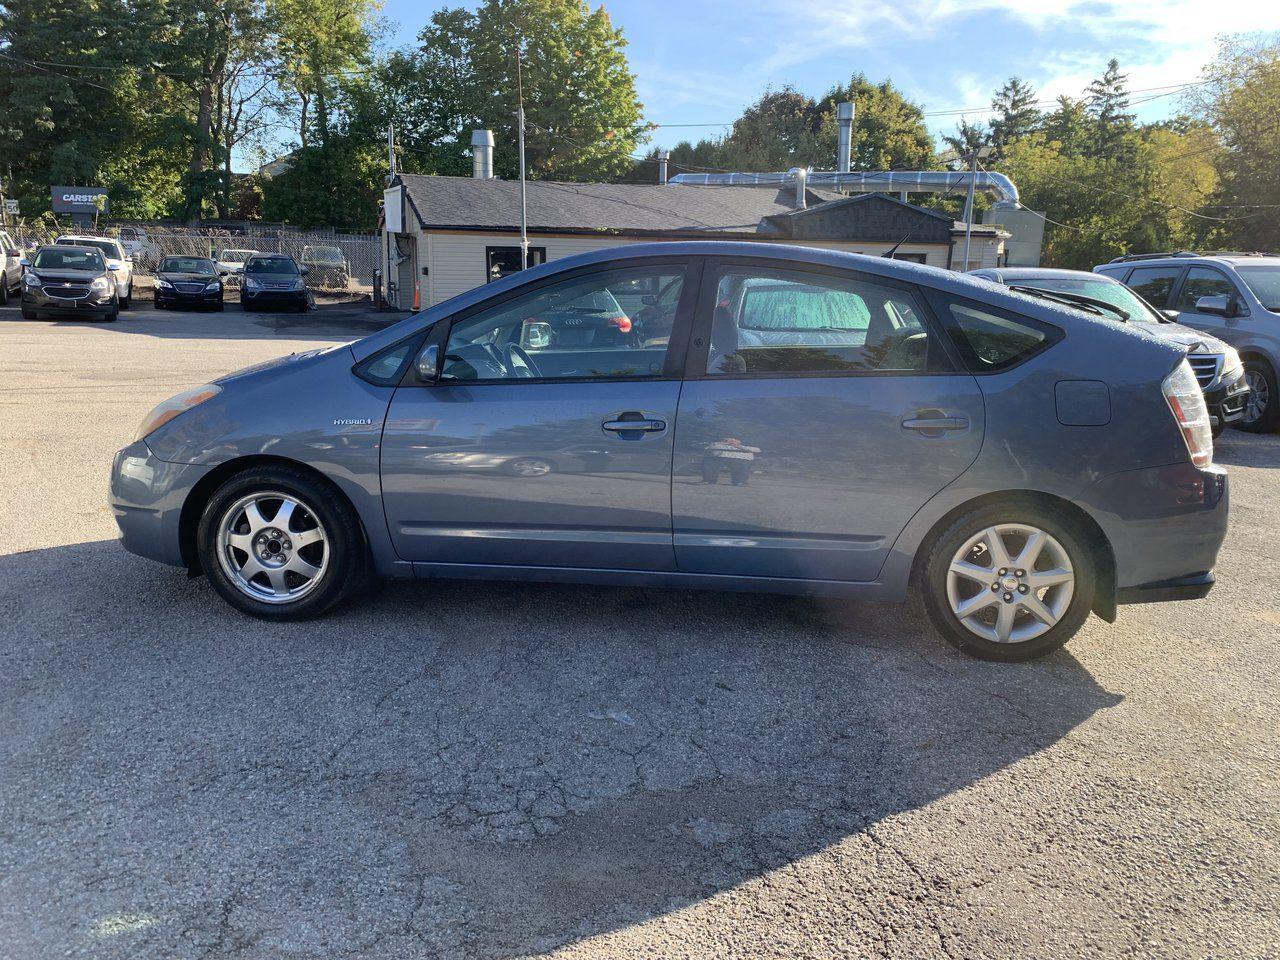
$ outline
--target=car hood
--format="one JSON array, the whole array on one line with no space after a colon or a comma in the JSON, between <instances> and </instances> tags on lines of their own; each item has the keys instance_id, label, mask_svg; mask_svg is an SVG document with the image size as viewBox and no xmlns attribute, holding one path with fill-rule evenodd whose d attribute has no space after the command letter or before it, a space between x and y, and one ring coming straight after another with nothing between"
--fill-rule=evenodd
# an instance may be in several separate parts
<instances>
[{"instance_id":1,"label":"car hood","mask_svg":"<svg viewBox=\"0 0 1280 960\"><path fill-rule=\"evenodd\" d=\"M43 281L62 280L86 283L106 275L101 271L58 269L33 269L31 272Z\"/></svg>"},{"instance_id":2,"label":"car hood","mask_svg":"<svg viewBox=\"0 0 1280 960\"><path fill-rule=\"evenodd\" d=\"M333 346L298 352L264 361L229 373L211 382L221 385L283 366L302 362L321 355L348 348L349 344L345 343L340 343Z\"/></svg>"},{"instance_id":3,"label":"car hood","mask_svg":"<svg viewBox=\"0 0 1280 960\"><path fill-rule=\"evenodd\" d=\"M200 281L209 282L217 279L217 274L205 273L172 272L166 271L156 275L158 279L163 279L172 282L191 282Z\"/></svg>"},{"instance_id":4,"label":"car hood","mask_svg":"<svg viewBox=\"0 0 1280 960\"><path fill-rule=\"evenodd\" d=\"M1224 351L1227 345L1216 337L1177 323L1139 322L1131 321L1131 325L1143 330L1164 341L1179 346L1190 352L1200 352L1219 353Z\"/></svg>"}]
</instances>

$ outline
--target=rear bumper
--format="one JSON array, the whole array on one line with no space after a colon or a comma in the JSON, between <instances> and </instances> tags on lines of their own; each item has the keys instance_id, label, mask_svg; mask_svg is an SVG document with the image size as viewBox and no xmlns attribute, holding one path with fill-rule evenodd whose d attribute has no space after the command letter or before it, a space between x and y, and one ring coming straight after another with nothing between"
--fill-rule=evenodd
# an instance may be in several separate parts
<instances>
[{"instance_id":1,"label":"rear bumper","mask_svg":"<svg viewBox=\"0 0 1280 960\"><path fill-rule=\"evenodd\" d=\"M1130 604L1201 599L1207 596L1215 582L1212 570L1169 580L1122 588L1117 591L1116 603L1121 604Z\"/></svg>"},{"instance_id":2,"label":"rear bumper","mask_svg":"<svg viewBox=\"0 0 1280 960\"><path fill-rule=\"evenodd\" d=\"M1085 492L1079 501L1098 522L1111 545L1115 562L1117 602L1138 602L1134 597L1157 599L1193 599L1204 595L1213 583L1211 572L1228 528L1228 476L1219 466L1200 469L1188 462L1129 471L1101 479Z\"/></svg>"}]
</instances>

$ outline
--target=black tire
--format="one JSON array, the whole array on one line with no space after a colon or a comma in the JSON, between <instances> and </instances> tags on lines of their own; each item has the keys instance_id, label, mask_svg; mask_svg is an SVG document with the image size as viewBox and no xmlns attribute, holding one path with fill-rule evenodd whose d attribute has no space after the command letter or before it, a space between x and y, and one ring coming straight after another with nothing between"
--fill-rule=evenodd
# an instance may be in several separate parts
<instances>
[{"instance_id":1,"label":"black tire","mask_svg":"<svg viewBox=\"0 0 1280 960\"><path fill-rule=\"evenodd\" d=\"M214 308L216 312L223 312L225 308L224 301L220 300L216 303Z\"/></svg>"},{"instance_id":2,"label":"black tire","mask_svg":"<svg viewBox=\"0 0 1280 960\"><path fill-rule=\"evenodd\" d=\"M119 301L119 309L127 310L131 308L132 300L132 281L131 281L124 298Z\"/></svg>"},{"instance_id":3,"label":"black tire","mask_svg":"<svg viewBox=\"0 0 1280 960\"><path fill-rule=\"evenodd\" d=\"M35 320L39 319L39 313L24 304L21 308L21 314L24 319L31 320Z\"/></svg>"},{"instance_id":4,"label":"black tire","mask_svg":"<svg viewBox=\"0 0 1280 960\"><path fill-rule=\"evenodd\" d=\"M158 297L154 301L154 309L159 310L166 309L164 301Z\"/></svg>"},{"instance_id":5,"label":"black tire","mask_svg":"<svg viewBox=\"0 0 1280 960\"><path fill-rule=\"evenodd\" d=\"M1266 397L1262 399L1264 405L1259 415L1250 420L1250 416L1259 399L1251 395L1246 402L1245 416L1234 425L1242 431L1254 433L1272 433L1280 429L1280 386L1278 386L1276 371L1267 360L1260 358L1249 358L1244 363L1245 374L1255 383L1260 383L1266 389Z\"/></svg>"},{"instance_id":6,"label":"black tire","mask_svg":"<svg viewBox=\"0 0 1280 960\"><path fill-rule=\"evenodd\" d=\"M113 305L112 309L103 315L103 320L107 322L113 322L119 319L120 303L118 302Z\"/></svg>"},{"instance_id":7,"label":"black tire","mask_svg":"<svg viewBox=\"0 0 1280 960\"><path fill-rule=\"evenodd\" d=\"M10 293L6 277L0 271L0 306L8 304Z\"/></svg>"},{"instance_id":8,"label":"black tire","mask_svg":"<svg viewBox=\"0 0 1280 960\"><path fill-rule=\"evenodd\" d=\"M1017 662L1036 659L1062 647L1083 625L1092 608L1096 584L1094 553L1072 519L1059 511L1031 502L1012 501L1006 504L994 504L974 509L951 522L927 544L928 556L920 572L920 587L925 607L935 628L946 641L965 654L988 661ZM1057 622L1045 632L1024 641L1002 643L979 635L964 625L952 610L948 594L948 575L953 557L972 538L984 529L1003 524L1017 524L1035 527L1053 537L1066 553L1075 576L1071 597ZM1030 614L1018 607L1016 592L994 599L996 611L1002 603L1011 602L1017 612L1018 622L1024 625L1034 622Z\"/></svg>"},{"instance_id":9,"label":"black tire","mask_svg":"<svg viewBox=\"0 0 1280 960\"><path fill-rule=\"evenodd\" d=\"M252 467L230 478L215 491L202 512L197 531L197 548L201 565L212 586L230 605L247 614L264 620L283 621L311 619L322 615L354 594L364 590L371 577L371 563L361 527L353 510L335 488L300 469L283 466ZM278 491L295 497L310 510L327 535L328 563L315 586L297 600L280 603L264 602L246 594L228 575L218 557L218 528L226 513L241 499L252 494Z\"/></svg>"}]
</instances>

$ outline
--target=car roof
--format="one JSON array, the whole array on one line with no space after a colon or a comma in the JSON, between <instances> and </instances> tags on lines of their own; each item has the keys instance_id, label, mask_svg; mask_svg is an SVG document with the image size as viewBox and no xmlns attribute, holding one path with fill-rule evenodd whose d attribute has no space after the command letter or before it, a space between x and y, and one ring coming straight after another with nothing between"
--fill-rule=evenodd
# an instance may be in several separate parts
<instances>
[{"instance_id":1,"label":"car roof","mask_svg":"<svg viewBox=\"0 0 1280 960\"><path fill-rule=\"evenodd\" d=\"M62 235L56 239L53 245L85 244L89 242L106 242L119 243L118 238L81 235Z\"/></svg>"},{"instance_id":2,"label":"car roof","mask_svg":"<svg viewBox=\"0 0 1280 960\"><path fill-rule=\"evenodd\" d=\"M1038 279L1083 279L1120 284L1113 277L1093 272L1056 268L1006 267L1004 268L985 268L968 271L970 275L1005 283Z\"/></svg>"},{"instance_id":3,"label":"car roof","mask_svg":"<svg viewBox=\"0 0 1280 960\"><path fill-rule=\"evenodd\" d=\"M1095 272L1103 268L1116 271L1132 267L1202 265L1210 264L1238 266L1259 264L1273 266L1280 266L1280 255L1229 253L1219 254L1174 254L1137 258L1121 258L1093 267Z\"/></svg>"}]
</instances>

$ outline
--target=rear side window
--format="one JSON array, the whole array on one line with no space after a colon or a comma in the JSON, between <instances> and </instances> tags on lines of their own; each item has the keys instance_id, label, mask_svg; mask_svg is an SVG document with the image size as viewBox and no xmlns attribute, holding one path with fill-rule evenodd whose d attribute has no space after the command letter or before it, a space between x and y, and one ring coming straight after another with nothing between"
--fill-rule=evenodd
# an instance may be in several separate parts
<instances>
[{"instance_id":1,"label":"rear side window","mask_svg":"<svg viewBox=\"0 0 1280 960\"><path fill-rule=\"evenodd\" d=\"M1056 327L978 303L935 295L935 302L952 338L970 370L977 373L1005 370L1030 358L1058 339L1062 334Z\"/></svg>"},{"instance_id":2,"label":"rear side window","mask_svg":"<svg viewBox=\"0 0 1280 960\"><path fill-rule=\"evenodd\" d=\"M1127 285L1150 303L1158 308L1164 308L1169 306L1170 295L1176 280L1182 271L1182 267L1166 267L1155 266L1135 268L1128 281Z\"/></svg>"},{"instance_id":3,"label":"rear side window","mask_svg":"<svg viewBox=\"0 0 1280 960\"><path fill-rule=\"evenodd\" d=\"M1093 272L1110 277L1123 281L1124 275L1129 268L1126 264L1117 266L1099 267Z\"/></svg>"}]
</instances>

